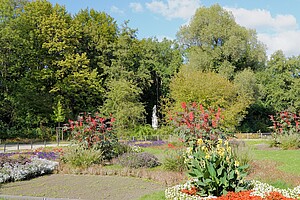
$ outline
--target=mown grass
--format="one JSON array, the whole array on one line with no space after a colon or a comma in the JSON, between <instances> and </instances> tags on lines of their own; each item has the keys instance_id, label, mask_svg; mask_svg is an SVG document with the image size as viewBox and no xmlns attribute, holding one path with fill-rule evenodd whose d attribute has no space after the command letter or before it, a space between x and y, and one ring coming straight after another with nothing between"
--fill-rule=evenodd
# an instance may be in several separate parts
<instances>
[{"instance_id":1,"label":"mown grass","mask_svg":"<svg viewBox=\"0 0 300 200\"><path fill-rule=\"evenodd\" d=\"M286 172L291 173L296 175L300 175L300 150L255 150L253 151L255 158L255 159L262 160L271 160L275 161L279 163L278 169L283 171Z\"/></svg>"},{"instance_id":2,"label":"mown grass","mask_svg":"<svg viewBox=\"0 0 300 200\"><path fill-rule=\"evenodd\" d=\"M157 192L150 194L142 196L139 200L163 200L167 199L165 197L165 193L164 191L161 191Z\"/></svg>"},{"instance_id":3,"label":"mown grass","mask_svg":"<svg viewBox=\"0 0 300 200\"><path fill-rule=\"evenodd\" d=\"M300 150L291 150L271 149L261 149L255 148L256 146L261 144L266 145L266 146L270 144L270 140L245 140L246 145L254 147L252 151L255 160L268 160L275 161L279 164L276 168L284 172L291 173L296 175L300 175Z\"/></svg>"}]
</instances>

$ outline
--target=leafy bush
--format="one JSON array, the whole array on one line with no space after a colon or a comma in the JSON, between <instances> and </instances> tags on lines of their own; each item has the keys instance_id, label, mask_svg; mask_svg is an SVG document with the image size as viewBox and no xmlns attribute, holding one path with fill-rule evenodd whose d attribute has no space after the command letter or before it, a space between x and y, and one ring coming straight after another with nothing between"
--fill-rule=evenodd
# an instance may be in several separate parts
<instances>
[{"instance_id":1,"label":"leafy bush","mask_svg":"<svg viewBox=\"0 0 300 200\"><path fill-rule=\"evenodd\" d=\"M140 152L142 153L126 153L118 157L118 163L123 166L125 167L136 168L144 167L149 168L155 167L160 165L160 162L159 162L157 157L149 153L145 152Z\"/></svg>"},{"instance_id":2,"label":"leafy bush","mask_svg":"<svg viewBox=\"0 0 300 200\"><path fill-rule=\"evenodd\" d=\"M138 138L142 138L146 136L150 136L155 134L155 130L150 126L152 125L147 124L145 125L141 125L135 126L131 134L131 136L134 136Z\"/></svg>"},{"instance_id":3,"label":"leafy bush","mask_svg":"<svg viewBox=\"0 0 300 200\"><path fill-rule=\"evenodd\" d=\"M130 145L122 143L119 143L114 146L114 151L116 154L117 155L121 155L125 153L130 152L132 151L132 147Z\"/></svg>"},{"instance_id":4,"label":"leafy bush","mask_svg":"<svg viewBox=\"0 0 300 200\"><path fill-rule=\"evenodd\" d=\"M222 132L220 128L220 122L222 117L220 107L217 111L213 109L205 110L201 104L197 106L197 103L187 104L183 101L182 106L183 112L177 112L171 119L176 127L175 132L177 132L187 146L192 146L196 144L197 139L201 138L205 140L212 139L217 139L222 136Z\"/></svg>"},{"instance_id":5,"label":"leafy bush","mask_svg":"<svg viewBox=\"0 0 300 200\"><path fill-rule=\"evenodd\" d=\"M186 170L187 168L185 161L185 152L182 150L181 149L177 150L173 149L175 150L169 150L166 152L166 156L164 157L163 164L163 168L167 170L174 171L176 171L181 172Z\"/></svg>"},{"instance_id":6,"label":"leafy bush","mask_svg":"<svg viewBox=\"0 0 300 200\"><path fill-rule=\"evenodd\" d=\"M279 135L286 134L292 134L299 133L300 135L300 112L298 116L296 113L294 113L287 111L283 111L279 113L278 112L276 116L270 115L270 118L273 123L273 127L272 128L276 136L278 133Z\"/></svg>"},{"instance_id":7,"label":"leafy bush","mask_svg":"<svg viewBox=\"0 0 300 200\"><path fill-rule=\"evenodd\" d=\"M278 146L283 149L285 150L290 149L296 149L300 147L300 134L292 134L288 135L279 135L276 140L277 142L277 146Z\"/></svg>"},{"instance_id":8,"label":"leafy bush","mask_svg":"<svg viewBox=\"0 0 300 200\"><path fill-rule=\"evenodd\" d=\"M101 150L97 149L92 149L94 148L87 149L80 147L70 147L68 151L62 156L61 160L62 162L67 163L74 167L88 167L94 164L100 164L103 160L102 161L103 158Z\"/></svg>"},{"instance_id":9,"label":"leafy bush","mask_svg":"<svg viewBox=\"0 0 300 200\"><path fill-rule=\"evenodd\" d=\"M228 141L218 140L217 144L213 141L209 140L205 140L199 139L197 142L198 146L194 150L189 146L187 153L187 158L186 162L188 163L189 174L194 180L192 184L196 187L197 193L201 196L220 196L227 193L229 191L233 191L238 192L247 189L247 186L244 181L246 174L245 170L248 168L248 165L241 166L237 159L232 152L232 150L229 145Z\"/></svg>"},{"instance_id":10,"label":"leafy bush","mask_svg":"<svg viewBox=\"0 0 300 200\"><path fill-rule=\"evenodd\" d=\"M113 126L114 118L108 119L102 118L96 113L94 118L91 114L82 113L78 116L78 120L76 121L69 120L69 127L66 129L71 131L74 143L84 149L89 149L100 150L102 153L102 159L110 160L118 154L114 151L117 144L118 144L118 140L116 134L114 133Z\"/></svg>"}]
</instances>

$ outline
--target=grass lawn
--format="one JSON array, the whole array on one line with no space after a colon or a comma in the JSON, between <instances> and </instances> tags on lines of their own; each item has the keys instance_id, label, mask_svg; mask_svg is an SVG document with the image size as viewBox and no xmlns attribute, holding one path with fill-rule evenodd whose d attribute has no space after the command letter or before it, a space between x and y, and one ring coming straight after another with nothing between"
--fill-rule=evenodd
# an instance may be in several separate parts
<instances>
[{"instance_id":1,"label":"grass lawn","mask_svg":"<svg viewBox=\"0 0 300 200\"><path fill-rule=\"evenodd\" d=\"M266 145L266 147L269 143L268 140L247 140L245 141L246 145L254 147L252 150L253 156L255 160L268 160L275 161L279 164L277 168L280 170L297 175L300 175L300 150L289 150L271 149L265 148L267 149L260 149L256 147L259 145Z\"/></svg>"},{"instance_id":2,"label":"grass lawn","mask_svg":"<svg viewBox=\"0 0 300 200\"><path fill-rule=\"evenodd\" d=\"M158 191L160 192L156 192L152 194L146 195L140 198L139 200L165 200L165 191Z\"/></svg>"},{"instance_id":3,"label":"grass lawn","mask_svg":"<svg viewBox=\"0 0 300 200\"><path fill-rule=\"evenodd\" d=\"M278 169L283 171L286 172L291 173L296 175L300 175L300 150L255 150L253 151L255 158L255 159L264 160L271 160L275 161L279 163Z\"/></svg>"}]
</instances>

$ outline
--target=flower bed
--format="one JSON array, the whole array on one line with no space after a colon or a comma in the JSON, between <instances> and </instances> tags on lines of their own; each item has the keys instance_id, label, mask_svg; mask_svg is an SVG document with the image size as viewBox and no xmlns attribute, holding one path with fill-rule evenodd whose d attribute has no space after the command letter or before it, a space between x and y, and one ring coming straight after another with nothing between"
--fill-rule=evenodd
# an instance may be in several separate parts
<instances>
[{"instance_id":1,"label":"flower bed","mask_svg":"<svg viewBox=\"0 0 300 200\"><path fill-rule=\"evenodd\" d=\"M127 143L128 145L132 145L142 147L160 146L161 146L166 144L166 142L161 140L153 141L144 141L140 140L142 141L128 141Z\"/></svg>"},{"instance_id":2,"label":"flower bed","mask_svg":"<svg viewBox=\"0 0 300 200\"><path fill-rule=\"evenodd\" d=\"M296 199L300 197L300 186L298 186L293 189L282 189L276 188L268 184L257 181L251 181L250 183L252 187L251 191L247 191L236 193L230 192L226 195L221 197L202 197L195 195L189 195L187 191L193 191L192 181L189 181L182 185L178 185L165 189L165 196L167 200L197 200L218 199L222 200L229 199L253 199L257 200L264 199L287 199L285 200L292 199Z\"/></svg>"},{"instance_id":3,"label":"flower bed","mask_svg":"<svg viewBox=\"0 0 300 200\"><path fill-rule=\"evenodd\" d=\"M57 167L59 163L55 161L59 155L54 152L14 152L12 153L1 153L0 156L0 183L23 180L50 173Z\"/></svg>"}]
</instances>

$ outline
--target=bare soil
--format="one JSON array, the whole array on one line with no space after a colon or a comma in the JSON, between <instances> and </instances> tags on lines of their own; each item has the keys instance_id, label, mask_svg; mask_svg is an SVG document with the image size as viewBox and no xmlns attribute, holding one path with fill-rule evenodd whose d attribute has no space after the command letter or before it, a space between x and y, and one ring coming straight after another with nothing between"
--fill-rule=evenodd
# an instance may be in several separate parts
<instances>
[{"instance_id":1,"label":"bare soil","mask_svg":"<svg viewBox=\"0 0 300 200\"><path fill-rule=\"evenodd\" d=\"M158 191L163 191L166 187L161 184L139 178L114 176L86 175L77 175L55 174L35 178L31 180L2 184L0 190L0 195L28 196L39 197L64 198L71 199L101 200L131 200L138 199L142 196Z\"/></svg>"}]
</instances>

